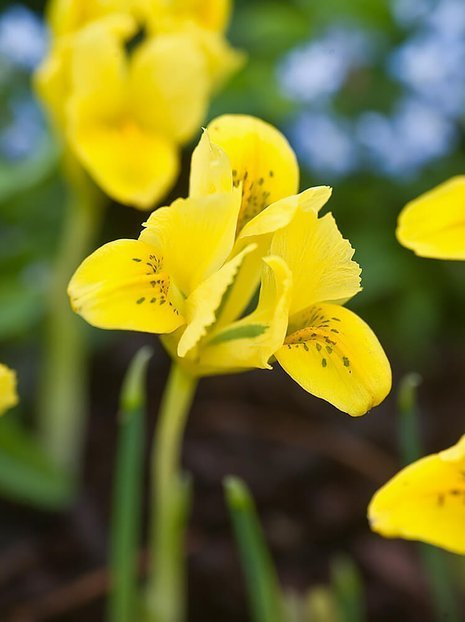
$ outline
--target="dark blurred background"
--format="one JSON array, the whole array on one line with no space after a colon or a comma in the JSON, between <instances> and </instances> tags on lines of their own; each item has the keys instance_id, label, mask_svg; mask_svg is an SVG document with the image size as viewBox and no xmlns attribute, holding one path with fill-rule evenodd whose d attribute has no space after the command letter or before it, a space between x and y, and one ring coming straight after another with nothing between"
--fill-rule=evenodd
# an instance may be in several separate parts
<instances>
[{"instance_id":1,"label":"dark blurred background","mask_svg":"<svg viewBox=\"0 0 465 622\"><path fill-rule=\"evenodd\" d=\"M329 206L362 267L363 291L349 305L370 323L382 342L394 367L394 390L385 403L367 416L353 420L307 394L278 370L203 380L189 421L184 448L184 465L194 475L195 501L189 536L189 566L190 622L247 620L245 593L220 483L225 474L237 474L249 482L284 586L297 592L327 581L333 556L348 553L359 566L364 582L369 621L432 621L430 593L414 544L384 540L369 531L365 515L370 495L399 468L395 398L397 383L406 371L418 371L424 379L420 391L421 426L425 451L436 451L454 443L463 431L465 360L464 352L465 264L419 259L396 243L396 216L407 201L453 175L465 174L465 3L461 0L402 0L382 1L236 0L229 40L249 54L246 66L211 103L210 117L227 111L257 114L282 129L297 152L302 172L302 188L326 183L335 187ZM153 343L157 351L150 367L150 432L170 362L155 338L146 335L100 331L87 327L87 335L92 345L92 408L85 459L85 477L81 496L73 511L59 515L0 500L0 620L98 621L103 617L107 531L115 441L118 388L130 358L142 343ZM1 2L0 12L0 359L18 370L21 401L18 416L30 421L34 405L48 277L60 230L64 191L57 167L57 150L30 87L30 76L47 49L47 33L42 19L43 2ZM144 214L116 203L109 207L99 243L120 237L137 237ZM185 149L184 174L168 199L186 195L190 147Z\"/></svg>"}]
</instances>

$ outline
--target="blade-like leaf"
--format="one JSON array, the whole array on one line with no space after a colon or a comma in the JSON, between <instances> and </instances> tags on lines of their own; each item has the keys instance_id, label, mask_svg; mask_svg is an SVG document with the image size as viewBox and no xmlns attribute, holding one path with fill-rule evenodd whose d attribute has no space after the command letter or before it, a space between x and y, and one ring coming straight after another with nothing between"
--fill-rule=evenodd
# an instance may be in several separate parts
<instances>
[{"instance_id":1,"label":"blade-like leaf","mask_svg":"<svg viewBox=\"0 0 465 622\"><path fill-rule=\"evenodd\" d=\"M253 500L245 484L236 477L228 477L224 483L226 497L240 554L243 570L246 580L251 610L251 617L254 622L284 622L284 615L282 597L276 571L265 541Z\"/></svg>"}]
</instances>

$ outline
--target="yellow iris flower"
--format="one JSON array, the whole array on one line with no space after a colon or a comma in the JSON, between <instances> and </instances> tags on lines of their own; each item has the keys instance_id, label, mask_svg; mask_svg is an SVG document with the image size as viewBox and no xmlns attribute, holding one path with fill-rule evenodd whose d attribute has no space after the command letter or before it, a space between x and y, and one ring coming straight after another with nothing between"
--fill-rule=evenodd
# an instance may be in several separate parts
<instances>
[{"instance_id":1,"label":"yellow iris flower","mask_svg":"<svg viewBox=\"0 0 465 622\"><path fill-rule=\"evenodd\" d=\"M50 53L36 74L37 89L49 112L56 127L79 162L102 189L113 198L142 209L148 209L159 201L172 186L178 174L180 147L191 139L204 119L212 93L242 62L242 56L230 48L221 32L227 17L228 3L218 3L225 8L221 13L215 4L159 2L165 6L163 16L156 21L153 16L154 1L135 0L128 3L117 0L90 2L62 0L52 4L50 18L53 29L57 34Z\"/></svg>"},{"instance_id":2,"label":"yellow iris flower","mask_svg":"<svg viewBox=\"0 0 465 622\"><path fill-rule=\"evenodd\" d=\"M445 182L406 205L399 217L397 232L397 237L400 243L413 251L418 255L431 258L455 260L465 260L465 176L457 176Z\"/></svg>"},{"instance_id":3,"label":"yellow iris flower","mask_svg":"<svg viewBox=\"0 0 465 622\"><path fill-rule=\"evenodd\" d=\"M456 445L442 452L425 457L404 468L377 492L370 504L368 512L372 529L387 537L398 537L423 541L460 554L465 554L465 435Z\"/></svg>"},{"instance_id":4,"label":"yellow iris flower","mask_svg":"<svg viewBox=\"0 0 465 622\"><path fill-rule=\"evenodd\" d=\"M18 402L16 373L5 365L0 363L0 416L9 409L15 406Z\"/></svg>"},{"instance_id":5,"label":"yellow iris flower","mask_svg":"<svg viewBox=\"0 0 465 622\"><path fill-rule=\"evenodd\" d=\"M257 118L230 114L213 120L193 153L189 196L151 213L138 240L117 240L100 248L83 262L70 282L69 293L74 310L92 324L101 328L138 330L162 334L164 344L172 356L191 373L198 376L269 367L274 358L304 389L356 417L383 401L391 386L391 369L379 342L367 324L341 304L360 291L360 268L352 259L353 251L348 241L343 239L330 213L319 219L318 212L330 197L329 187L315 187L296 195L299 175L295 155L284 137L276 129Z\"/></svg>"}]
</instances>

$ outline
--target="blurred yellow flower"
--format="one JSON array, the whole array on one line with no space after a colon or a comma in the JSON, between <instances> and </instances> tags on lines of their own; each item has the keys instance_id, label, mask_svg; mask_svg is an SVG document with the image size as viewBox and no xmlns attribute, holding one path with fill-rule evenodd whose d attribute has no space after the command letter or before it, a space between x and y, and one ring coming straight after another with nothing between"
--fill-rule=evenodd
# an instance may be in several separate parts
<instances>
[{"instance_id":1,"label":"blurred yellow flower","mask_svg":"<svg viewBox=\"0 0 465 622\"><path fill-rule=\"evenodd\" d=\"M53 3L50 20L55 31L61 33L53 42L51 52L36 74L36 87L49 112L56 127L79 162L110 197L146 210L158 202L173 184L178 174L180 146L189 141L204 119L212 93L242 63L242 56L229 47L221 32L202 27L203 12L199 9L199 20L174 19L175 2L170 19L161 20L159 29L152 28L149 12L142 0L126 3L115 0L79 3L70 0Z\"/></svg>"},{"instance_id":2,"label":"blurred yellow flower","mask_svg":"<svg viewBox=\"0 0 465 622\"><path fill-rule=\"evenodd\" d=\"M0 363L0 416L9 409L15 406L18 402L18 398L16 386L17 383L16 378L16 373L5 365Z\"/></svg>"},{"instance_id":3,"label":"blurred yellow flower","mask_svg":"<svg viewBox=\"0 0 465 622\"><path fill-rule=\"evenodd\" d=\"M353 249L341 236L330 213L318 219L318 211L330 197L329 187L314 187L298 195L298 169L294 153L283 136L273 127L251 116L227 115L212 121L193 154L189 196L151 214L138 240L121 240L104 245L84 261L73 277L68 288L74 310L97 327L137 330L163 334L163 342L173 357L196 376L225 373L255 368L268 368L274 355L284 369L304 388L352 415L361 415L384 399L390 388L391 378L389 363L376 337L362 320L340 305L360 290L360 267L352 261Z\"/></svg>"},{"instance_id":4,"label":"blurred yellow flower","mask_svg":"<svg viewBox=\"0 0 465 622\"><path fill-rule=\"evenodd\" d=\"M386 537L399 537L426 542L460 554L465 554L465 435L456 445L442 452L425 457L413 463L402 470L396 475L375 494L368 509L368 515L372 529Z\"/></svg>"},{"instance_id":5,"label":"blurred yellow flower","mask_svg":"<svg viewBox=\"0 0 465 622\"><path fill-rule=\"evenodd\" d=\"M424 257L453 260L465 260L465 175L452 178L407 204L399 216L397 231L397 237L400 243L417 254Z\"/></svg>"}]
</instances>

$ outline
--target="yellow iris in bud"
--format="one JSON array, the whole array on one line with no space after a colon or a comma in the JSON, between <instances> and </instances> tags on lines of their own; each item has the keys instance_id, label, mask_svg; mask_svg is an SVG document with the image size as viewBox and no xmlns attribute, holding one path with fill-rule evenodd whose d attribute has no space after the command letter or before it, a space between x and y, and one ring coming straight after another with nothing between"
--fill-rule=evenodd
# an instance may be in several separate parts
<instances>
[{"instance_id":1,"label":"yellow iris in bud","mask_svg":"<svg viewBox=\"0 0 465 622\"><path fill-rule=\"evenodd\" d=\"M424 457L403 469L377 492L370 503L368 514L372 529L386 537L399 537L426 542L460 554L465 554L465 435L456 445L442 452Z\"/></svg>"},{"instance_id":2,"label":"yellow iris in bud","mask_svg":"<svg viewBox=\"0 0 465 622\"><path fill-rule=\"evenodd\" d=\"M191 139L205 116L212 93L242 63L242 57L229 47L221 31L223 25L219 16L193 4L192 19L175 19L178 3L166 3L165 12L169 17L154 21L152 14L153 3L137 0L128 3L117 0L90 2L63 0L53 4L50 17L53 29L57 34L50 53L36 74L37 90L48 109L56 127L79 162L102 189L113 198L142 209L148 209L159 201L173 185L178 173L180 147ZM207 28L209 16L213 16L211 28ZM211 29L216 22L218 30ZM227 16L225 2L224 21Z\"/></svg>"},{"instance_id":3,"label":"yellow iris in bud","mask_svg":"<svg viewBox=\"0 0 465 622\"><path fill-rule=\"evenodd\" d=\"M391 386L390 366L376 336L362 320L341 305L360 290L360 268L352 259L354 250L341 235L330 213L319 219L318 212L331 195L329 187L315 187L298 194L298 170L295 155L284 137L273 127L256 118L230 114L212 121L193 154L189 196L151 214L138 240L120 240L105 245L84 261L73 277L68 289L74 309L93 325L103 328L129 329L164 334L163 341L170 354L191 373L198 376L269 367L274 358L305 389L352 415L361 415L384 399Z\"/></svg>"},{"instance_id":4,"label":"yellow iris in bud","mask_svg":"<svg viewBox=\"0 0 465 622\"><path fill-rule=\"evenodd\" d=\"M424 257L454 260L465 260L465 176L457 176L441 184L435 188L407 204L399 216L397 235L399 242L419 255Z\"/></svg>"},{"instance_id":5,"label":"yellow iris in bud","mask_svg":"<svg viewBox=\"0 0 465 622\"><path fill-rule=\"evenodd\" d=\"M15 372L6 366L0 363L0 416L9 409L15 406L18 402L16 374Z\"/></svg>"}]
</instances>

